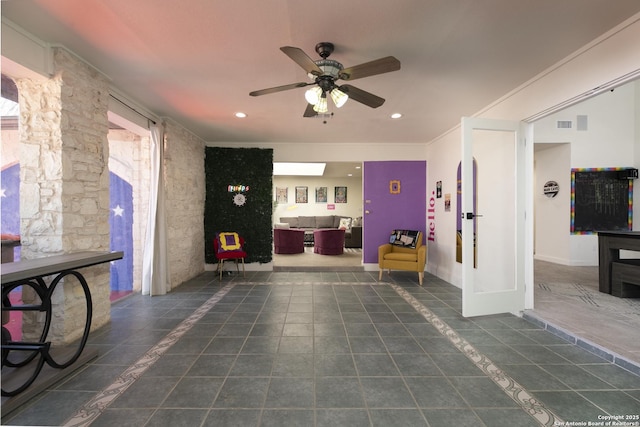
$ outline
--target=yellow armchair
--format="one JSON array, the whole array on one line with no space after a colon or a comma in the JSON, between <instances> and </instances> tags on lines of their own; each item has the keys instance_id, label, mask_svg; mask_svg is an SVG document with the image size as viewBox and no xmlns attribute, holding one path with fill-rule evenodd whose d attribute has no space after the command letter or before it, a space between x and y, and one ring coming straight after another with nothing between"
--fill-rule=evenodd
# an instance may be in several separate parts
<instances>
[{"instance_id":1,"label":"yellow armchair","mask_svg":"<svg viewBox=\"0 0 640 427\"><path fill-rule=\"evenodd\" d=\"M405 247L389 243L379 246L378 252L379 274L379 280L382 279L383 270L386 269L390 272L392 270L414 271L418 273L419 284L423 285L424 272L426 261L426 254L427 250L426 246L422 244L423 236L422 232L417 233L415 248L411 247Z\"/></svg>"}]
</instances>

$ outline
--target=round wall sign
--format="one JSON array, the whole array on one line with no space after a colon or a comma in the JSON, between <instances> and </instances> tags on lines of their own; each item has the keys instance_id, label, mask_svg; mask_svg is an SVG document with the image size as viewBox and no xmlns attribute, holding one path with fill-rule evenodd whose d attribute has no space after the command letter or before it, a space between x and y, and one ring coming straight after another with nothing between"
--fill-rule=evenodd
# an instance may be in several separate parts
<instances>
[{"instance_id":1,"label":"round wall sign","mask_svg":"<svg viewBox=\"0 0 640 427\"><path fill-rule=\"evenodd\" d=\"M559 186L557 182L553 181L549 181L544 184L544 190L543 188L544 193L547 197L552 198L556 196L558 194L559 190Z\"/></svg>"},{"instance_id":2,"label":"round wall sign","mask_svg":"<svg viewBox=\"0 0 640 427\"><path fill-rule=\"evenodd\" d=\"M240 207L246 204L246 197L242 194L241 193L237 193L234 197L233 202L235 205Z\"/></svg>"}]
</instances>

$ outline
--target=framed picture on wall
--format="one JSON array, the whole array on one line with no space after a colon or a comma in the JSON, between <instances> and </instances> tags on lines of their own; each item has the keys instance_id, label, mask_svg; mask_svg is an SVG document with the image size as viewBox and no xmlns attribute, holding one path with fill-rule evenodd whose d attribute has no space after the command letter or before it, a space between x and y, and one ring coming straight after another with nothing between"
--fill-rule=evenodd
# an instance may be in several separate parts
<instances>
[{"instance_id":1,"label":"framed picture on wall","mask_svg":"<svg viewBox=\"0 0 640 427\"><path fill-rule=\"evenodd\" d=\"M316 187L315 190L315 199L316 203L327 203L327 187Z\"/></svg>"},{"instance_id":2,"label":"framed picture on wall","mask_svg":"<svg viewBox=\"0 0 640 427\"><path fill-rule=\"evenodd\" d=\"M345 186L339 186L335 187L335 200L334 198L335 203L347 203L347 187Z\"/></svg>"},{"instance_id":3,"label":"framed picture on wall","mask_svg":"<svg viewBox=\"0 0 640 427\"><path fill-rule=\"evenodd\" d=\"M297 186L295 187L296 195L296 203L308 203L308 187L304 186Z\"/></svg>"},{"instance_id":4,"label":"framed picture on wall","mask_svg":"<svg viewBox=\"0 0 640 427\"><path fill-rule=\"evenodd\" d=\"M283 187L276 187L276 202L279 204L284 204L288 203L288 189L287 187L281 188Z\"/></svg>"}]
</instances>

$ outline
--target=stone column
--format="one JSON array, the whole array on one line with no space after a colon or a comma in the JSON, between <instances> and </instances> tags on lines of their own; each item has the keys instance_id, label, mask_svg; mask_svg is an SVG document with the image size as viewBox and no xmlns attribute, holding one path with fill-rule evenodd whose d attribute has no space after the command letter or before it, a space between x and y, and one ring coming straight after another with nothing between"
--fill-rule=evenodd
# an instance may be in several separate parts
<instances>
[{"instance_id":1,"label":"stone column","mask_svg":"<svg viewBox=\"0 0 640 427\"><path fill-rule=\"evenodd\" d=\"M202 140L171 120L167 120L165 130L165 161L167 233L169 242L168 253L171 281L171 287L175 288L187 280L201 273L204 269L204 242L202 238L205 194L204 149L205 144Z\"/></svg>"},{"instance_id":2,"label":"stone column","mask_svg":"<svg viewBox=\"0 0 640 427\"><path fill-rule=\"evenodd\" d=\"M20 159L21 167L21 222L22 256L27 259L88 250L109 251L109 211L108 122L107 116L109 92L107 80L103 75L64 49L56 47L53 51L55 73L53 78L42 81L24 79L16 81L19 90L21 149ZM71 342L81 335L84 322L84 295L77 291L73 292L67 286L56 292L53 325L48 337L54 342ZM109 264L85 268L81 271L90 285L93 301L93 315L92 330L110 321L109 280ZM28 334L29 321L25 319L25 334Z\"/></svg>"}]
</instances>

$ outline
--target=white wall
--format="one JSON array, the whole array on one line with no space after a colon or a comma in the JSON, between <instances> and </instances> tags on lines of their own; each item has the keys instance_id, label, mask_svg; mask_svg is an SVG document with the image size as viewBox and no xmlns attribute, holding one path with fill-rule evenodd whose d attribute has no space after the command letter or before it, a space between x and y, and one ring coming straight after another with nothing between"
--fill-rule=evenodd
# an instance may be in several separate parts
<instances>
[{"instance_id":1,"label":"white wall","mask_svg":"<svg viewBox=\"0 0 640 427\"><path fill-rule=\"evenodd\" d=\"M476 114L474 116L515 120L525 120L592 91L593 89L617 80L622 76L634 74L640 69L640 58L637 47L640 43L640 21L635 17L624 24L542 73ZM443 201L436 205L436 239L429 244L427 268L428 271L457 286L461 286L461 265L455 262L455 248L456 200L455 196L456 168L461 156L461 140L460 127L456 128L431 142L427 146L428 178L428 194L435 190L436 182L443 181L443 193L452 192L452 203L451 212L443 212ZM633 147L620 155L629 160L630 166L638 167L637 135ZM618 159L605 147L601 151L606 159L613 161ZM586 162L587 157L580 156L575 159L575 165Z\"/></svg>"},{"instance_id":2,"label":"white wall","mask_svg":"<svg viewBox=\"0 0 640 427\"><path fill-rule=\"evenodd\" d=\"M544 219L545 227L536 222L536 258L568 265L598 266L598 248L597 235L570 235L570 168L622 167L639 167L639 163L633 160L640 148L637 133L638 112L637 83L632 82L626 85L604 93L535 122L535 143L560 142L569 142L569 163L561 165L560 153L555 150L544 150L536 154L536 168L537 178L543 174L562 178L548 178L558 181L566 191L561 191L555 199L546 201L544 196L540 196L544 181L536 183L536 220ZM576 125L576 119L579 114L587 117L587 131L578 131ZM557 121L572 121L572 129L558 129Z\"/></svg>"},{"instance_id":3,"label":"white wall","mask_svg":"<svg viewBox=\"0 0 640 427\"><path fill-rule=\"evenodd\" d=\"M640 165L640 82L635 85L635 109L634 116L635 126L634 149L634 165ZM633 215L633 230L640 230L640 208L635 208ZM635 180L634 183L634 200L636 204L640 204L640 181Z\"/></svg>"},{"instance_id":4,"label":"white wall","mask_svg":"<svg viewBox=\"0 0 640 427\"><path fill-rule=\"evenodd\" d=\"M604 93L535 122L535 143L558 142L571 142L571 168L600 167L630 166L633 161L633 156L628 155L633 152L635 131L635 82ZM577 115L586 115L588 119L588 130L579 132L576 127L576 119ZM561 120L573 122L572 129L557 129L557 122Z\"/></svg>"},{"instance_id":5,"label":"white wall","mask_svg":"<svg viewBox=\"0 0 640 427\"><path fill-rule=\"evenodd\" d=\"M568 142L564 144L536 144L535 161L534 207L535 211L535 238L534 255L536 259L562 264L569 265L571 256L569 244L571 184L570 176L571 146ZM547 181L556 181L559 186L559 193L553 198L547 197L543 192L544 186Z\"/></svg>"},{"instance_id":6,"label":"white wall","mask_svg":"<svg viewBox=\"0 0 640 427\"><path fill-rule=\"evenodd\" d=\"M279 217L337 215L348 217L362 217L363 198L362 193L362 179L358 177L332 178L295 176L274 176L273 183L274 199L276 194L275 187L288 187L288 204L278 204L273 215L273 222L279 222ZM295 203L295 186L308 186L308 203ZM334 203L334 190L335 186L347 186L347 203ZM315 187L327 187L327 203L315 203ZM328 210L327 205L334 205L336 210Z\"/></svg>"},{"instance_id":7,"label":"white wall","mask_svg":"<svg viewBox=\"0 0 640 427\"><path fill-rule=\"evenodd\" d=\"M435 200L434 212L429 212L434 216L433 223L435 227L433 241L429 241L427 245L427 270L453 284L461 284L461 264L456 262L457 186L457 169L461 159L460 154L460 136L452 134L445 142L432 144L428 147L427 168L427 190L428 200L433 196ZM438 181L442 181L442 198L435 198L436 185ZM446 193L451 195L451 204L450 211L445 211L444 201Z\"/></svg>"}]
</instances>

